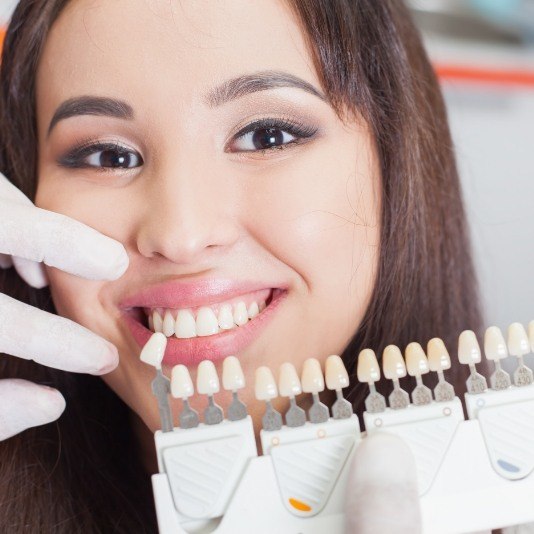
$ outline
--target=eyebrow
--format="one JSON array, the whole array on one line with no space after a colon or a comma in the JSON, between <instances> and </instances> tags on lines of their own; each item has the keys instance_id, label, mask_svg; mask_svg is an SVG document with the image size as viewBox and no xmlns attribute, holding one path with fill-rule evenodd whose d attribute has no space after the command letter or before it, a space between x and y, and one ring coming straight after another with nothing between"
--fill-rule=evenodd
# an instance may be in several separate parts
<instances>
[{"instance_id":1,"label":"eyebrow","mask_svg":"<svg viewBox=\"0 0 534 534\"><path fill-rule=\"evenodd\" d=\"M204 97L204 102L211 108L220 106L230 101L255 92L284 87L292 87L300 89L317 97L323 101L327 101L325 95L308 82L292 74L282 71L267 70L245 75L242 75L226 81L212 89ZM48 135L59 121L75 116L84 115L107 116L131 121L134 117L133 108L126 102L114 98L93 96L80 96L64 101L56 110L50 122L47 134Z\"/></svg>"},{"instance_id":2,"label":"eyebrow","mask_svg":"<svg viewBox=\"0 0 534 534\"><path fill-rule=\"evenodd\" d=\"M239 76L225 82L211 90L204 98L205 103L210 107L215 107L254 92L272 89L282 87L294 87L306 91L326 102L326 97L310 83L292 74L282 71L276 71L268 70L245 75Z\"/></svg>"},{"instance_id":3,"label":"eyebrow","mask_svg":"<svg viewBox=\"0 0 534 534\"><path fill-rule=\"evenodd\" d=\"M67 118L80 115L85 115L108 116L122 119L131 120L134 118L134 112L132 107L124 101L106 97L90 96L82 96L68 99L60 105L55 112L49 125L47 135L50 135L51 131L58 122Z\"/></svg>"}]
</instances>

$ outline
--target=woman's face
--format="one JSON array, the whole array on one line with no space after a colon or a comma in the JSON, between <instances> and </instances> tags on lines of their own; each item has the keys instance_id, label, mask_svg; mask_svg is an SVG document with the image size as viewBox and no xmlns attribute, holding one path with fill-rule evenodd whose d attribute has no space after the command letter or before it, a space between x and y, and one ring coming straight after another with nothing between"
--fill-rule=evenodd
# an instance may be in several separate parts
<instances>
[{"instance_id":1,"label":"woman's face","mask_svg":"<svg viewBox=\"0 0 534 534\"><path fill-rule=\"evenodd\" d=\"M78 0L65 7L47 39L37 76L37 106L39 150L37 206L73 217L123 243L131 260L127 272L115 282L88 281L52 268L46 268L57 312L91 329L118 346L121 364L103 379L154 432L161 425L150 385L155 370L139 360L140 345L150 337L146 313L168 315L167 328L180 324L181 338L169 338L163 369L169 377L173 364L186 363L195 382L197 363L203 359L213 359L221 377L223 357L235 354L240 360L248 386L240 394L257 424L265 406L254 399L254 370L267 364L277 378L279 365L290 360L300 373L304 359L341 353L355 333L369 302L375 278L379 247L380 185L376 156L366 123L357 117L344 124L325 99L304 36L288 7L280 1L181 2L166 0ZM203 411L207 399L195 394L192 406ZM226 407L230 394L221 391L215 401ZM182 401L172 403L176 421ZM274 405L283 410L286 401L278 399Z\"/></svg>"}]
</instances>

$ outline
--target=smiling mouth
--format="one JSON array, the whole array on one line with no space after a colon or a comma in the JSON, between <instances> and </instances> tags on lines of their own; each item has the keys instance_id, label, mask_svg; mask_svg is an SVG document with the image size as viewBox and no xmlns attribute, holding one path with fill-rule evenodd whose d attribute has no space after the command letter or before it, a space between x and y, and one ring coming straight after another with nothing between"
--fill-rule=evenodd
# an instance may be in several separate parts
<instances>
[{"instance_id":1,"label":"smiling mouth","mask_svg":"<svg viewBox=\"0 0 534 534\"><path fill-rule=\"evenodd\" d=\"M130 315L147 329L153 332L162 332L169 338L180 340L202 337L210 337L242 327L262 316L274 299L286 291L278 288L268 288L244 295L225 301L197 307L180 309L156 307L135 307L130 310Z\"/></svg>"}]
</instances>

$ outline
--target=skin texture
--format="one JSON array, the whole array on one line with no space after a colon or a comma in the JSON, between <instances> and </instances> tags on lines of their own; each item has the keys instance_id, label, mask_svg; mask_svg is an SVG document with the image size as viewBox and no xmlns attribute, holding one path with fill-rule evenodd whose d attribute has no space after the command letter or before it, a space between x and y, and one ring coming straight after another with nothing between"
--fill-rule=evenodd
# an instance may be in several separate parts
<instances>
[{"instance_id":1,"label":"skin texture","mask_svg":"<svg viewBox=\"0 0 534 534\"><path fill-rule=\"evenodd\" d=\"M291 360L300 374L304 359L341 353L355 333L367 307L375 280L379 246L380 184L375 148L366 124L358 116L342 123L328 103L300 89L283 87L257 92L212 109L204 103L202 94L231 77L269 69L286 71L322 90L301 30L283 2L213 1L184 2L148 0L78 0L67 7L56 22L46 42L37 77L37 107L39 147L37 206L73 217L124 244L131 262L125 274L117 281L89 281L47 266L46 270L57 312L76 321L113 343L119 350L120 366L102 378L139 415L138 430L147 451L153 449L150 433L160 427L157 406L149 387L155 373L138 359L140 349L119 317L118 302L127 293L161 281L184 278L220 277L265 281L267 287L289 285L289 295L263 333L238 354L249 385L240 397L247 403L257 429L265 406L253 398L253 373L259 365L268 365L277 377L279 364ZM143 166L125 170L71 169L58 165L58 160L78 143L89 139L119 143L140 153ZM313 137L280 150L240 153L254 148L250 135L235 140L235 133L255 119L287 118L318 130ZM56 109L64 100L81 95L107 96L124 100L134 109L134 120L79 115L60 121L47 137L48 126ZM207 400L194 396L191 406L202 411ZM225 408L230 397L222 392L215 399ZM174 416L178 414L182 401L174 401ZM278 398L274 405L283 409L285 401Z\"/></svg>"}]
</instances>

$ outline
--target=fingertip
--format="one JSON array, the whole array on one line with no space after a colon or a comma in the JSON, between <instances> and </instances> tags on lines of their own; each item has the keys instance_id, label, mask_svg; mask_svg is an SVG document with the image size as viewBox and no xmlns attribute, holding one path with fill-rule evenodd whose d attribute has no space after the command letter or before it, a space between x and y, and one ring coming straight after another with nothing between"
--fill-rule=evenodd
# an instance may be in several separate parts
<instances>
[{"instance_id":1,"label":"fingertip","mask_svg":"<svg viewBox=\"0 0 534 534\"><path fill-rule=\"evenodd\" d=\"M106 342L106 346L105 350L101 353L101 357L99 362L95 362L95 366L94 371L90 373L98 376L106 374L114 370L118 366L119 360L118 350L113 344Z\"/></svg>"},{"instance_id":2,"label":"fingertip","mask_svg":"<svg viewBox=\"0 0 534 534\"><path fill-rule=\"evenodd\" d=\"M39 396L39 406L43 415L48 419L42 423L54 421L60 417L66 408L66 402L64 397L58 390L48 386L41 385L40 387L44 394Z\"/></svg>"}]
</instances>

